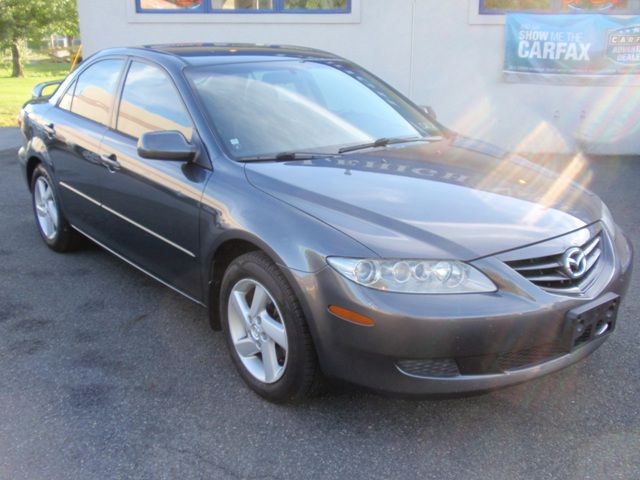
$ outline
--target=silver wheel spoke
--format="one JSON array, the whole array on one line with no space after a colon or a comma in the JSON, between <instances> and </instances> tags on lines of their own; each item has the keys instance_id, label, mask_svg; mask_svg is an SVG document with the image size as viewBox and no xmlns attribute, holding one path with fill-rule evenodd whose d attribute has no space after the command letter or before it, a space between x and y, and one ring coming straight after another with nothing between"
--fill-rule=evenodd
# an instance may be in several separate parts
<instances>
[{"instance_id":1,"label":"silver wheel spoke","mask_svg":"<svg viewBox=\"0 0 640 480\"><path fill-rule=\"evenodd\" d=\"M38 190L39 198L42 203L44 203L45 199L46 187L45 182L40 179L39 178L36 186Z\"/></svg>"},{"instance_id":2,"label":"silver wheel spoke","mask_svg":"<svg viewBox=\"0 0 640 480\"><path fill-rule=\"evenodd\" d=\"M287 338L285 329L283 325L264 312L260 317L262 322L262 327L267 336L284 349L287 350L288 346Z\"/></svg>"},{"instance_id":3,"label":"silver wheel spoke","mask_svg":"<svg viewBox=\"0 0 640 480\"><path fill-rule=\"evenodd\" d=\"M36 203L36 209L39 215L42 216L46 216L48 213L46 207L41 204Z\"/></svg>"},{"instance_id":4,"label":"silver wheel spoke","mask_svg":"<svg viewBox=\"0 0 640 480\"><path fill-rule=\"evenodd\" d=\"M245 337L235 342L235 346L240 356L245 357L251 357L256 355L259 351L258 347L254 341L248 337Z\"/></svg>"},{"instance_id":5,"label":"silver wheel spoke","mask_svg":"<svg viewBox=\"0 0 640 480\"><path fill-rule=\"evenodd\" d=\"M256 285L254 290L254 294L252 299L251 306L249 313L249 317L255 317L265 309L269 298L267 291L260 285Z\"/></svg>"},{"instance_id":6,"label":"silver wheel spoke","mask_svg":"<svg viewBox=\"0 0 640 480\"><path fill-rule=\"evenodd\" d=\"M248 330L250 328L249 309L243 292L237 291L233 291L230 300L233 308L242 321L244 328Z\"/></svg>"},{"instance_id":7,"label":"silver wheel spoke","mask_svg":"<svg viewBox=\"0 0 640 480\"><path fill-rule=\"evenodd\" d=\"M49 215L44 216L44 232L47 237L50 237L52 234L53 227L51 219Z\"/></svg>"},{"instance_id":8,"label":"silver wheel spoke","mask_svg":"<svg viewBox=\"0 0 640 480\"><path fill-rule=\"evenodd\" d=\"M50 217L52 221L54 228L56 228L57 230L58 222L58 216L57 209L55 205L51 200L47 205L48 207L47 209Z\"/></svg>"},{"instance_id":9,"label":"silver wheel spoke","mask_svg":"<svg viewBox=\"0 0 640 480\"><path fill-rule=\"evenodd\" d=\"M269 383L273 382L276 378L279 372L277 371L281 368L278 362L277 355L275 345L273 341L268 340L268 341L262 343L261 354L262 352L262 360L264 368L265 382Z\"/></svg>"},{"instance_id":10,"label":"silver wheel spoke","mask_svg":"<svg viewBox=\"0 0 640 480\"><path fill-rule=\"evenodd\" d=\"M47 202L52 201L53 197L52 196L52 190L50 186L48 184L45 189L44 196L44 201Z\"/></svg>"}]
</instances>

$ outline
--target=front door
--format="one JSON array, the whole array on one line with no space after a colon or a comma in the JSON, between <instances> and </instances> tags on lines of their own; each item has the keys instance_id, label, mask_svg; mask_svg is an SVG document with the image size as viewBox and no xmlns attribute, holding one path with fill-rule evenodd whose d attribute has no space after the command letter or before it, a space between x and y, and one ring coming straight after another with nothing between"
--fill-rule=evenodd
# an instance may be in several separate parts
<instances>
[{"instance_id":1,"label":"front door","mask_svg":"<svg viewBox=\"0 0 640 480\"><path fill-rule=\"evenodd\" d=\"M137 154L137 139L147 131L179 130L188 141L197 142L192 122L174 84L162 67L133 60L127 72L114 128L106 132L101 147L101 156L110 161L110 173L104 184L103 207L110 215L108 226L109 243L116 251L167 283L198 300L202 300L199 234L200 201L210 170L196 163L144 159Z\"/></svg>"}]
</instances>

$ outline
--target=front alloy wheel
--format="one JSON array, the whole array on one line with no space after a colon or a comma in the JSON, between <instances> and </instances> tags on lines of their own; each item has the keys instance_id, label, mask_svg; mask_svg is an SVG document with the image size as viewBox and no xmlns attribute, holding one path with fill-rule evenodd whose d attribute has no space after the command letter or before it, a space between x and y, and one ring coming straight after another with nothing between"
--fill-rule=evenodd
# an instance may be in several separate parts
<instances>
[{"instance_id":1,"label":"front alloy wheel","mask_svg":"<svg viewBox=\"0 0 640 480\"><path fill-rule=\"evenodd\" d=\"M246 369L259 381L269 384L273 384L281 378L285 371L287 360L288 345L286 328L282 322L280 309L271 295L264 286L252 279L242 279L232 289L228 304L228 315L229 331L235 350Z\"/></svg>"},{"instance_id":2,"label":"front alloy wheel","mask_svg":"<svg viewBox=\"0 0 640 480\"><path fill-rule=\"evenodd\" d=\"M221 287L219 311L222 326L231 357L243 380L257 393L274 402L298 401L311 393L319 384L320 375L315 351L307 323L295 294L280 268L264 253L255 251L243 255L233 260L224 273Z\"/></svg>"}]
</instances>

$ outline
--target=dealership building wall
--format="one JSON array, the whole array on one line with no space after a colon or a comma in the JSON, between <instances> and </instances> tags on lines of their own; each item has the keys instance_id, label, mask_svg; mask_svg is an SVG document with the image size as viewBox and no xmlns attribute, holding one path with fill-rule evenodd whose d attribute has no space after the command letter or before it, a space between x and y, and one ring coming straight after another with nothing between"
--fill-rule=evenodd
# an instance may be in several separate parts
<instances>
[{"instance_id":1,"label":"dealership building wall","mask_svg":"<svg viewBox=\"0 0 640 480\"><path fill-rule=\"evenodd\" d=\"M502 71L504 52L504 15L479 15L479 0L352 0L350 14L194 14L137 13L134 0L78 0L78 8L85 56L105 47L178 42L251 42L267 44L292 44L324 49L351 59L373 72L420 104L432 106L443 123L457 131L517 152L552 153L640 154L640 87L633 86L561 85L505 82Z\"/></svg>"}]
</instances>

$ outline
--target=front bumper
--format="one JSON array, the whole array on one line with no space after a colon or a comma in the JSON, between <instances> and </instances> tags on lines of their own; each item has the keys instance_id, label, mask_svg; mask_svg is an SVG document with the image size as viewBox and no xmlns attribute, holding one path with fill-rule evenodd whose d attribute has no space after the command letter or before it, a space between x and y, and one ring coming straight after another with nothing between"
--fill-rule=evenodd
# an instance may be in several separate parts
<instances>
[{"instance_id":1,"label":"front bumper","mask_svg":"<svg viewBox=\"0 0 640 480\"><path fill-rule=\"evenodd\" d=\"M589 355L605 341L609 332L578 345L573 342L573 324L567 313L606 294L625 295L630 280L632 255L627 239L620 233L612 244L616 253L608 281L595 292L580 297L551 294L521 278L499 260L491 257L474 263L485 272L489 272L500 288L495 293L456 295L411 295L377 291L360 286L344 278L329 267L314 275L302 276L297 279L303 291L310 323L322 369L326 375L376 390L406 395L430 395L463 393L489 390L523 382L564 368ZM328 305L337 305L373 319L376 323L372 328L348 322L329 313Z\"/></svg>"}]
</instances>

